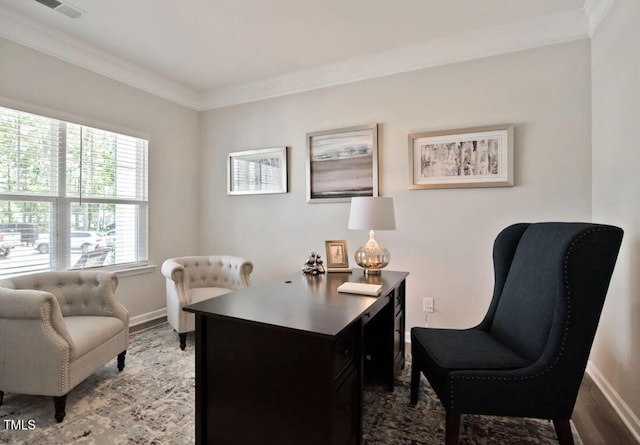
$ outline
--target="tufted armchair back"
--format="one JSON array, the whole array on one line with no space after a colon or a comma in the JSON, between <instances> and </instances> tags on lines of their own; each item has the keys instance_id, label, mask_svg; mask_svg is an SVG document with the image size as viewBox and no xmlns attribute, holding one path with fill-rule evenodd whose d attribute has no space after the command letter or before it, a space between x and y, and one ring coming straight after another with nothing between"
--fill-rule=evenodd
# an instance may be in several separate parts
<instances>
[{"instance_id":1,"label":"tufted armchair back","mask_svg":"<svg viewBox=\"0 0 640 445\"><path fill-rule=\"evenodd\" d=\"M174 261L182 266L184 275L183 279L188 288L192 289L210 287L221 287L235 290L249 285L249 276L253 268L251 264L237 261L237 257L227 256L192 256L173 259Z\"/></svg>"},{"instance_id":2,"label":"tufted armchair back","mask_svg":"<svg viewBox=\"0 0 640 445\"><path fill-rule=\"evenodd\" d=\"M114 306L115 300L105 299L101 296L108 294L114 294L118 281L115 274L105 272L83 271L67 271L63 272L47 272L11 278L0 281L0 287L12 289L23 289L43 291L53 294L57 301L63 316L79 316L86 315L119 316L124 319L127 317L123 314L116 314L121 311L120 305Z\"/></svg>"}]
</instances>

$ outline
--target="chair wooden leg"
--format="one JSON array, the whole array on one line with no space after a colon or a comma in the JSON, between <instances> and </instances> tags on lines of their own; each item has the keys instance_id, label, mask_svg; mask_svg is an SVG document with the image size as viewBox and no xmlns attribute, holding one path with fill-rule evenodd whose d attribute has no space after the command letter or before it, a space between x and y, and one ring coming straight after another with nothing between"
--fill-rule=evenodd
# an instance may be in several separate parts
<instances>
[{"instance_id":1,"label":"chair wooden leg","mask_svg":"<svg viewBox=\"0 0 640 445\"><path fill-rule=\"evenodd\" d=\"M570 419L553 419L553 422L557 437L560 445L574 445L573 435L571 429L570 423Z\"/></svg>"},{"instance_id":2,"label":"chair wooden leg","mask_svg":"<svg viewBox=\"0 0 640 445\"><path fill-rule=\"evenodd\" d=\"M120 373L125 367L125 362L126 350L117 355L117 367Z\"/></svg>"},{"instance_id":3,"label":"chair wooden leg","mask_svg":"<svg viewBox=\"0 0 640 445\"><path fill-rule=\"evenodd\" d=\"M58 423L62 422L65 416L66 412L65 413L67 394L61 396L53 396L55 411L55 418Z\"/></svg>"},{"instance_id":4,"label":"chair wooden leg","mask_svg":"<svg viewBox=\"0 0 640 445\"><path fill-rule=\"evenodd\" d=\"M459 437L459 433L461 414L448 411L446 412L445 435L445 445L458 445Z\"/></svg>"},{"instance_id":5,"label":"chair wooden leg","mask_svg":"<svg viewBox=\"0 0 640 445\"><path fill-rule=\"evenodd\" d=\"M186 346L186 341L187 333L179 333L180 344L180 348L181 350L185 350Z\"/></svg>"},{"instance_id":6,"label":"chair wooden leg","mask_svg":"<svg viewBox=\"0 0 640 445\"><path fill-rule=\"evenodd\" d=\"M420 381L421 373L419 367L416 363L412 363L411 375L410 394L410 402L413 406L417 405L420 385Z\"/></svg>"}]
</instances>

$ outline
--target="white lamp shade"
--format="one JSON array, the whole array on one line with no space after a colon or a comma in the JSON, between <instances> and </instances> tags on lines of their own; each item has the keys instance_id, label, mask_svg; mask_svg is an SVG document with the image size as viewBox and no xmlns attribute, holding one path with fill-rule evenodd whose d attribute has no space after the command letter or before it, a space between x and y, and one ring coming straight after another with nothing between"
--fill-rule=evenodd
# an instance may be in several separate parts
<instances>
[{"instance_id":1,"label":"white lamp shade","mask_svg":"<svg viewBox=\"0 0 640 445\"><path fill-rule=\"evenodd\" d=\"M395 220L393 198L387 197L352 197L351 202L348 229L373 230L395 230Z\"/></svg>"}]
</instances>

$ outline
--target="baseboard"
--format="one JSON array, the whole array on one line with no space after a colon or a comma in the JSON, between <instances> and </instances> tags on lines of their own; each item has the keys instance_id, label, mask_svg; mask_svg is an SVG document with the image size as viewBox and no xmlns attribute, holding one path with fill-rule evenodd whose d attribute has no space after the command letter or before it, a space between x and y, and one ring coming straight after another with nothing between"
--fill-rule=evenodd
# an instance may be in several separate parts
<instances>
[{"instance_id":1,"label":"baseboard","mask_svg":"<svg viewBox=\"0 0 640 445\"><path fill-rule=\"evenodd\" d=\"M164 317L166 317L166 308L162 308L154 311L143 314L137 316L131 317L130 322L130 327L134 327L138 325Z\"/></svg>"},{"instance_id":2,"label":"baseboard","mask_svg":"<svg viewBox=\"0 0 640 445\"><path fill-rule=\"evenodd\" d=\"M586 371L608 401L619 417L634 437L637 442L640 443L640 420L629 407L601 373L592 361L589 361L587 365Z\"/></svg>"}]
</instances>

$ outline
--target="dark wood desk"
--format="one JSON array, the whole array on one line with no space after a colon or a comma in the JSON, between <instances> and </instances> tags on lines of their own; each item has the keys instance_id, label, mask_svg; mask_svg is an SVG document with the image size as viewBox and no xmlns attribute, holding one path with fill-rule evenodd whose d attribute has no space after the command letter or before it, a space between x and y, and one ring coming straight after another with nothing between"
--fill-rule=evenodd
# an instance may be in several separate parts
<instances>
[{"instance_id":1,"label":"dark wood desk","mask_svg":"<svg viewBox=\"0 0 640 445\"><path fill-rule=\"evenodd\" d=\"M393 390L394 377L404 367L405 293L405 272L383 271L381 276L365 277L360 269L351 273L331 273L313 276L296 273L261 286L251 287L185 307L186 311L196 313L196 444L307 444L360 444L362 435L362 389L365 379L382 382ZM335 289L345 281L382 284L382 293L377 297L340 293Z\"/></svg>"}]
</instances>

